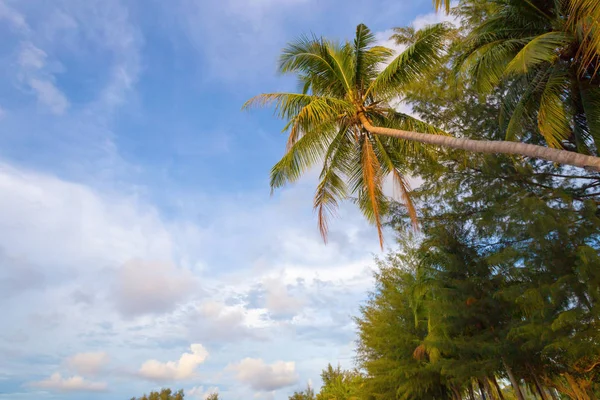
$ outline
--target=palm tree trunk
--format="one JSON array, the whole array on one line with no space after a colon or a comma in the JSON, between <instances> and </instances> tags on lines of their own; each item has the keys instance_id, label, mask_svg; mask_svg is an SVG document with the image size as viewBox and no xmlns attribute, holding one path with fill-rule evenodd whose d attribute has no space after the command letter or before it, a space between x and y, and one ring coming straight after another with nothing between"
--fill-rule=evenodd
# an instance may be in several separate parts
<instances>
[{"instance_id":1,"label":"palm tree trunk","mask_svg":"<svg viewBox=\"0 0 600 400\"><path fill-rule=\"evenodd\" d=\"M495 387L498 393L499 399L501 400L505 400L504 397L504 396L500 387L495 376L494 377L493 375L491 379L494 384Z\"/></svg>"},{"instance_id":2,"label":"palm tree trunk","mask_svg":"<svg viewBox=\"0 0 600 400\"><path fill-rule=\"evenodd\" d=\"M505 357L502 357L502 361L509 378L513 387L513 389L518 400L524 400L524 397L518 382L513 373L512 370L506 362L504 358Z\"/></svg>"},{"instance_id":3,"label":"palm tree trunk","mask_svg":"<svg viewBox=\"0 0 600 400\"><path fill-rule=\"evenodd\" d=\"M479 379L477 379L478 384L482 399L483 400L488 400L486 399L485 390L482 381Z\"/></svg>"},{"instance_id":4,"label":"palm tree trunk","mask_svg":"<svg viewBox=\"0 0 600 400\"><path fill-rule=\"evenodd\" d=\"M477 140L458 138L447 136L421 133L389 128L373 126L362 112L358 116L364 128L371 133L388 136L411 141L474 152L500 154L510 154L519 155L546 160L561 164L570 165L596 171L600 171L600 157L596 157L573 152L535 145L510 141L499 141Z\"/></svg>"},{"instance_id":5,"label":"palm tree trunk","mask_svg":"<svg viewBox=\"0 0 600 400\"><path fill-rule=\"evenodd\" d=\"M559 400L559 395L558 397L556 389L552 387L548 387L548 390L553 400Z\"/></svg>"},{"instance_id":6,"label":"palm tree trunk","mask_svg":"<svg viewBox=\"0 0 600 400\"><path fill-rule=\"evenodd\" d=\"M534 371L531 372L534 382L534 384L542 400L548 400L547 395L544 391L542 385Z\"/></svg>"},{"instance_id":7,"label":"palm tree trunk","mask_svg":"<svg viewBox=\"0 0 600 400\"><path fill-rule=\"evenodd\" d=\"M468 391L470 400L476 400L476 396L475 396L473 388L473 383L471 382L473 381L469 382Z\"/></svg>"}]
</instances>

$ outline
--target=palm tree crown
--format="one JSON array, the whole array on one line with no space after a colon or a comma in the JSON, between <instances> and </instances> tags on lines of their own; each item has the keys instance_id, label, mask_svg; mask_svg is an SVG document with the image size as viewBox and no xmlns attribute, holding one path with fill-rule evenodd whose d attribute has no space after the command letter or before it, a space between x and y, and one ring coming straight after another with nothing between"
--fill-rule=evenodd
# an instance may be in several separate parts
<instances>
[{"instance_id":1,"label":"palm tree crown","mask_svg":"<svg viewBox=\"0 0 600 400\"><path fill-rule=\"evenodd\" d=\"M364 24L357 26L354 41L340 43L316 37L301 37L284 49L280 59L279 70L283 73L293 73L298 77L299 93L278 93L262 94L251 99L244 106L275 104L278 116L287 121L284 129L289 135L285 156L271 169L271 188L275 189L294 181L317 163L323 163L314 200L320 231L325 241L328 229L328 216L335 212L341 199L353 197L364 215L377 226L381 246L383 242L381 217L389 204L381 189L386 176L391 175L400 196L407 208L412 220L416 225L416 212L409 195L410 189L406 179L406 157L428 152L421 144L387 136L373 134L363 127L364 117L382 127L444 135L442 131L396 110L390 105L408 84L423 78L430 69L440 61L445 35L448 29L444 24L430 26L414 34L414 41L395 58L391 49L375 45L375 36Z\"/></svg>"}]
</instances>

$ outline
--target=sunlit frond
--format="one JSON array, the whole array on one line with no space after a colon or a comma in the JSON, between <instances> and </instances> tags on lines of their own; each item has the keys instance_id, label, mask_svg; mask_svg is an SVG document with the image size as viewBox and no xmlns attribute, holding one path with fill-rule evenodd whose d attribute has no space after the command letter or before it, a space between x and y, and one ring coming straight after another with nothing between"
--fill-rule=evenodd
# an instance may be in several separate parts
<instances>
[{"instance_id":1,"label":"sunlit frond","mask_svg":"<svg viewBox=\"0 0 600 400\"><path fill-rule=\"evenodd\" d=\"M289 43L287 47L282 51L279 62L279 71L284 74L291 73L304 74L304 77L309 79L310 84L315 94L320 94L336 96L344 96L347 92L348 86L339 71L331 57L331 48L341 48L341 45L314 36L310 37L302 36L294 42ZM320 87L317 83L321 83Z\"/></svg>"},{"instance_id":2,"label":"sunlit frond","mask_svg":"<svg viewBox=\"0 0 600 400\"><path fill-rule=\"evenodd\" d=\"M565 96L569 88L569 77L560 69L555 69L548 79L541 95L540 104L538 114L538 126L549 147L562 148L562 141L568 138L572 133L567 112L565 108Z\"/></svg>"},{"instance_id":3,"label":"sunlit frond","mask_svg":"<svg viewBox=\"0 0 600 400\"><path fill-rule=\"evenodd\" d=\"M414 43L408 47L389 64L377 77L371 84L367 90L367 94L373 94L380 98L385 99L395 96L402 88L402 86L416 80L421 79L436 65L440 62L446 46L445 40L450 28L445 24L436 24L428 26L416 34L416 39Z\"/></svg>"},{"instance_id":4,"label":"sunlit frond","mask_svg":"<svg viewBox=\"0 0 600 400\"><path fill-rule=\"evenodd\" d=\"M378 233L380 245L382 249L384 243L381 216L382 212L381 208L383 195L381 190L382 186L382 178L380 170L380 163L373 149L373 145L369 137L365 135L361 141L361 157L363 177L362 182L362 187L359 192L359 205L365 215L371 219L376 226Z\"/></svg>"},{"instance_id":5,"label":"sunlit frond","mask_svg":"<svg viewBox=\"0 0 600 400\"><path fill-rule=\"evenodd\" d=\"M555 31L537 36L527 43L514 57L506 67L505 73L525 73L533 69L541 63L553 63L559 56L559 49L572 43L574 39L568 32Z\"/></svg>"},{"instance_id":6,"label":"sunlit frond","mask_svg":"<svg viewBox=\"0 0 600 400\"><path fill-rule=\"evenodd\" d=\"M579 68L579 72L582 76L587 73L597 73L600 68L600 3L596 0L569 0L569 18L568 23L576 33L581 44L576 55L582 59Z\"/></svg>"},{"instance_id":7,"label":"sunlit frond","mask_svg":"<svg viewBox=\"0 0 600 400\"><path fill-rule=\"evenodd\" d=\"M481 93L490 93L493 89L497 87L505 73L507 66L518 52L528 42L523 39L499 39L482 45L469 54L462 62L459 67L460 72L469 79L473 79L473 84Z\"/></svg>"},{"instance_id":8,"label":"sunlit frond","mask_svg":"<svg viewBox=\"0 0 600 400\"><path fill-rule=\"evenodd\" d=\"M449 134L434 126L421 121L416 118L389 108L383 115L370 115L374 122L379 126L408 131L419 132L431 134L449 136ZM378 138L390 149L388 153L404 157L425 157L432 159L437 151L435 148L413 141L409 141L385 138Z\"/></svg>"},{"instance_id":9,"label":"sunlit frond","mask_svg":"<svg viewBox=\"0 0 600 400\"><path fill-rule=\"evenodd\" d=\"M451 0L433 0L434 6L436 10L437 11L443 8L446 13L449 13L450 11L451 4Z\"/></svg>"},{"instance_id":10,"label":"sunlit frond","mask_svg":"<svg viewBox=\"0 0 600 400\"><path fill-rule=\"evenodd\" d=\"M306 133L299 139L294 144L278 162L271 168L270 185L272 190L282 187L287 183L296 181L305 172L318 162L322 161L335 134L335 127L331 125L328 127L322 125L318 130Z\"/></svg>"},{"instance_id":11,"label":"sunlit frond","mask_svg":"<svg viewBox=\"0 0 600 400\"><path fill-rule=\"evenodd\" d=\"M416 30L411 25L406 27L399 27L393 28L394 35L393 33L390 37L390 40L393 40L396 44L401 45L409 45L413 44L416 40Z\"/></svg>"},{"instance_id":12,"label":"sunlit frond","mask_svg":"<svg viewBox=\"0 0 600 400\"><path fill-rule=\"evenodd\" d=\"M366 84L365 79L369 78L368 68L373 65L373 60L364 60L368 56L369 49L375 41L375 36L365 24L359 24L356 29L356 33L353 45L354 45L354 75L353 79L358 90L362 92Z\"/></svg>"},{"instance_id":13,"label":"sunlit frond","mask_svg":"<svg viewBox=\"0 0 600 400\"><path fill-rule=\"evenodd\" d=\"M329 97L290 93L270 93L256 96L249 100L244 104L243 109L247 109L253 107L263 107L271 104L275 104L275 112L280 118L288 121L282 131L290 131L287 147L288 150L301 136L303 132L310 131L315 129L320 126L335 123L339 115L353 111L353 107L347 101Z\"/></svg>"},{"instance_id":14,"label":"sunlit frond","mask_svg":"<svg viewBox=\"0 0 600 400\"><path fill-rule=\"evenodd\" d=\"M351 157L352 147L352 134L344 125L338 133L330 145L324 158L324 162L314 199L314 208L317 213L319 230L326 243L329 224L328 222L330 217L335 215L340 201L346 198L347 194L347 186L344 180L347 170L348 162Z\"/></svg>"},{"instance_id":15,"label":"sunlit frond","mask_svg":"<svg viewBox=\"0 0 600 400\"><path fill-rule=\"evenodd\" d=\"M352 46L339 46L332 43L327 47L330 62L338 80L343 84L346 94L351 93L355 90L354 81L355 78L354 73L354 58Z\"/></svg>"},{"instance_id":16,"label":"sunlit frond","mask_svg":"<svg viewBox=\"0 0 600 400\"><path fill-rule=\"evenodd\" d=\"M418 229L418 221L416 209L410 195L411 188L409 184L399 170L401 168L402 162L401 157L391 149L387 148L385 142L378 137L372 137L376 145L376 151L378 158L382 160L382 166L385 166L384 172L392 174L394 189L394 196L403 202L408 212L410 218L415 229Z\"/></svg>"}]
</instances>

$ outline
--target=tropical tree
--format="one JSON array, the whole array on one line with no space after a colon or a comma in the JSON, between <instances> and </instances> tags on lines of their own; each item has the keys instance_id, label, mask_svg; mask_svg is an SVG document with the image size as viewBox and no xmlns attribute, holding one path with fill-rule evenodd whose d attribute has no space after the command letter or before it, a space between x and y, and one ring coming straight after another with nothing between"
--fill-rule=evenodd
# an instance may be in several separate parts
<instances>
[{"instance_id":1,"label":"tropical tree","mask_svg":"<svg viewBox=\"0 0 600 400\"><path fill-rule=\"evenodd\" d=\"M342 370L340 364L334 369L330 363L321 373L321 377L323 384L319 392L316 396L316 400L356 400L362 398L360 395L364 378L358 371L352 371Z\"/></svg>"},{"instance_id":2,"label":"tropical tree","mask_svg":"<svg viewBox=\"0 0 600 400\"><path fill-rule=\"evenodd\" d=\"M518 387L522 381L543 400L552 396L555 389L572 398L585 399L597 397L600 353L599 318L600 272L600 216L598 212L600 179L599 175L543 163L519 164L506 157L495 157L455 152L440 155L439 161L431 164L421 162L413 168L425 181L415 193L415 199L421 203L420 218L423 238L417 250L420 260L418 265L432 279L423 302L433 311L419 313L432 320L433 334L422 341L425 347L447 349L439 362L452 377L483 371L512 381L517 397L528 395ZM416 112L427 122L435 121L448 130L462 129L468 136L494 139L504 134L492 118L499 112L503 92L499 89L484 99L473 88L461 91L459 96L447 87L446 75L452 72L443 68L435 73L439 78L414 87L406 99ZM535 130L537 124L525 121L528 129ZM405 216L399 229L408 222Z\"/></svg>"},{"instance_id":3,"label":"tropical tree","mask_svg":"<svg viewBox=\"0 0 600 400\"><path fill-rule=\"evenodd\" d=\"M504 82L506 89L504 100L504 122L507 140L521 139L531 133L523 129L523 120L536 120L539 131L549 146L555 148L567 147L588 154L597 154L600 149L600 82L598 49L591 50L590 26L592 15L584 11L575 11L572 1L562 0L488 0L489 12L487 17L479 21L462 43L464 54L458 60L459 69L476 87L481 93L488 93ZM460 16L462 7L469 12L472 1L463 1L457 12Z\"/></svg>"},{"instance_id":4,"label":"tropical tree","mask_svg":"<svg viewBox=\"0 0 600 400\"><path fill-rule=\"evenodd\" d=\"M302 391L295 391L292 395L288 397L289 399L290 400L315 400L315 394L313 389L309 384L306 389Z\"/></svg>"},{"instance_id":5,"label":"tropical tree","mask_svg":"<svg viewBox=\"0 0 600 400\"><path fill-rule=\"evenodd\" d=\"M259 95L249 100L243 107L260 106L274 103L278 115L287 122L283 131L289 131L286 155L271 169L271 187L275 189L297 179L317 162L323 163L314 203L318 216L321 234L326 238L328 225L327 216L336 211L339 201L351 195L356 196L356 202L365 216L377 226L381 245L383 241L381 225L382 217L389 204L381 189L384 179L389 173L393 176L405 204L415 224L416 212L409 195L409 188L405 178L407 170L406 159L431 156L432 148L423 144L487 153L518 154L576 166L600 169L600 158L568 151L523 143L465 139L453 137L434 127L396 110L392 105L410 84L429 78L429 71L443 60L448 28L445 24L433 25L414 33L414 41L401 54L394 58L390 49L375 45L375 35L363 24L357 27L354 42L339 43L316 37L303 37L285 47L280 59L279 70L283 73L295 73L298 79L300 89L298 93L272 93Z\"/></svg>"},{"instance_id":6,"label":"tropical tree","mask_svg":"<svg viewBox=\"0 0 600 400\"><path fill-rule=\"evenodd\" d=\"M185 396L183 389L173 393L172 389L164 388L160 392L156 391L153 391L148 394L144 394L143 396L137 398L133 398L130 400L183 400Z\"/></svg>"}]
</instances>

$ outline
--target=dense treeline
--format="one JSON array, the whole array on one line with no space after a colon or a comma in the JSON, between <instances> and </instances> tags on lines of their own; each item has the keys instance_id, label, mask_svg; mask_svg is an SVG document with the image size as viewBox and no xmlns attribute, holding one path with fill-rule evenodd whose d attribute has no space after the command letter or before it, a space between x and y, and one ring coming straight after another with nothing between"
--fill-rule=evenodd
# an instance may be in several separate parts
<instances>
[{"instance_id":1,"label":"dense treeline","mask_svg":"<svg viewBox=\"0 0 600 400\"><path fill-rule=\"evenodd\" d=\"M424 181L412 194L418 214L420 231L410 230L411 216L403 205L389 203L388 224L397 232L399 248L380 261L375 276L376 286L356 320L358 328L357 372L338 371L338 376L352 376L333 396L317 394L323 399L542 399L598 399L600 394L600 175L589 171L512 156L486 155L448 150L429 150L420 157L406 157L405 166ZM582 152L596 153L598 132L593 125L600 122L600 117L581 108L585 95L598 90L598 64L577 65L576 35L565 41L548 38L566 37L568 1L480 1L463 1L456 11L466 29L454 33L454 43L444 62L431 71L430 78L414 82L404 90L404 99L424 122L458 136L482 140L502 140L508 135L518 136L522 141L569 147ZM407 42L416 34L409 28L396 29L396 39ZM505 75L498 69L519 64L526 73ZM527 54L519 56L514 47L533 42ZM567 130L563 136L554 133L561 126ZM590 98L600 103L597 91ZM332 387L324 380L325 394ZM296 393L297 400L311 393ZM546 19L530 7L538 7ZM465 67L472 79L464 79Z\"/></svg>"}]
</instances>

